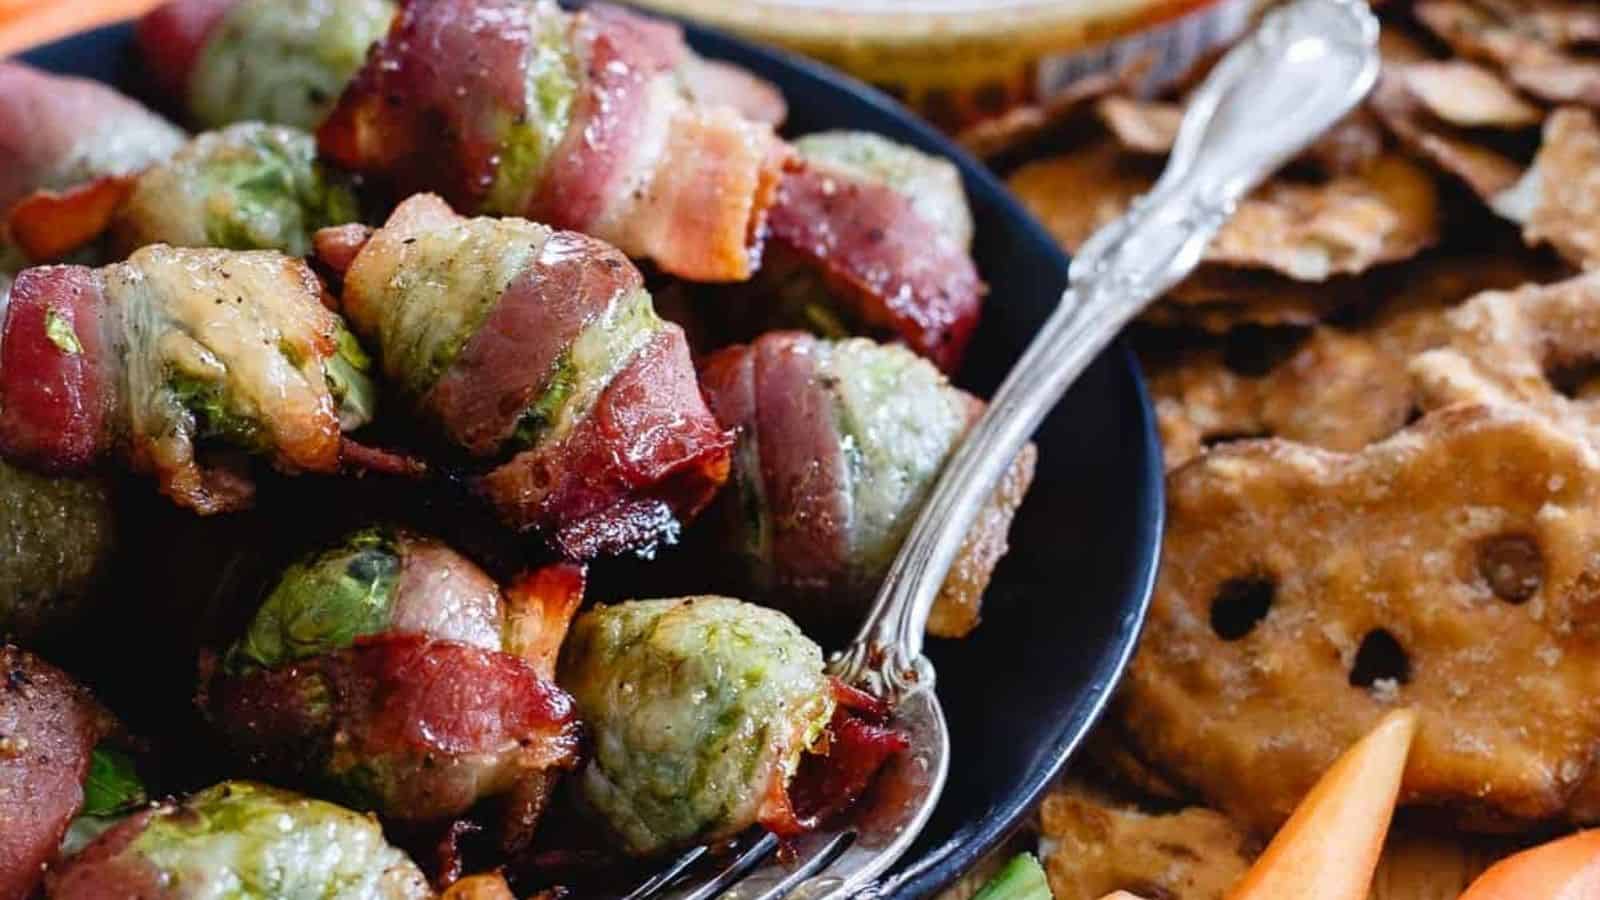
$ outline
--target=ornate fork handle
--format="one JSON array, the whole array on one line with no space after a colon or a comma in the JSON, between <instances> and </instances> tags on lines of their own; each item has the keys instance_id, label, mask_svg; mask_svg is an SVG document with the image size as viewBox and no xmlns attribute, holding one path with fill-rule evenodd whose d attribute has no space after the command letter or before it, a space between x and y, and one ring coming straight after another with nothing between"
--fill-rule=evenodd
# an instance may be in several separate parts
<instances>
[{"instance_id":1,"label":"ornate fork handle","mask_svg":"<svg viewBox=\"0 0 1600 900\"><path fill-rule=\"evenodd\" d=\"M1061 301L945 467L894 562L855 641L830 662L834 673L895 703L911 690L933 686L933 668L921 654L925 624L939 589L977 515L1017 453L1084 369L1147 304L1168 290L1196 267L1207 245L1249 191L1353 108L1375 83L1378 68L1376 21L1362 0L1296 0L1271 14L1251 39L1227 55L1192 98L1164 175L1125 215L1091 236L1074 260Z\"/></svg>"}]
</instances>

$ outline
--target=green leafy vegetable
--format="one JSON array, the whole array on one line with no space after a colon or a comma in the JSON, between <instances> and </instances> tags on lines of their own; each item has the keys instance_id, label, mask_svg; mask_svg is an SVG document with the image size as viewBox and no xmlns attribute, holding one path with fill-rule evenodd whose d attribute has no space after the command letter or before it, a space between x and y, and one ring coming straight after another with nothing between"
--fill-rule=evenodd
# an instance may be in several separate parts
<instances>
[{"instance_id":1,"label":"green leafy vegetable","mask_svg":"<svg viewBox=\"0 0 1600 900\"><path fill-rule=\"evenodd\" d=\"M327 362L325 371L330 390L338 407L341 430L349 431L372 421L375 416L377 393L375 385L368 374L372 365L370 358L352 333L341 323L337 334L338 350Z\"/></svg>"},{"instance_id":2,"label":"green leafy vegetable","mask_svg":"<svg viewBox=\"0 0 1600 900\"><path fill-rule=\"evenodd\" d=\"M1044 870L1032 854L1022 853L1013 858L999 873L974 895L973 900L1053 900Z\"/></svg>"},{"instance_id":3,"label":"green leafy vegetable","mask_svg":"<svg viewBox=\"0 0 1600 900\"><path fill-rule=\"evenodd\" d=\"M350 646L357 637L381 631L388 623L402 563L393 536L381 529L368 529L351 536L340 546L289 567L257 613L245 636L229 651L225 664L235 672L254 666L269 668Z\"/></svg>"},{"instance_id":4,"label":"green leafy vegetable","mask_svg":"<svg viewBox=\"0 0 1600 900\"><path fill-rule=\"evenodd\" d=\"M560 16L546 15L538 40L528 49L524 71L524 100L528 111L517 120L506 125L500 148L500 162L485 205L486 211L508 215L524 215L535 191L539 188L547 161L565 135L571 120L571 108L579 86L576 75L577 62L568 48L568 39Z\"/></svg>"},{"instance_id":5,"label":"green leafy vegetable","mask_svg":"<svg viewBox=\"0 0 1600 900\"><path fill-rule=\"evenodd\" d=\"M84 800L80 815L102 817L116 815L146 802L147 798L144 786L130 757L116 749L102 744L94 748L91 755L89 771L84 784Z\"/></svg>"},{"instance_id":6,"label":"green leafy vegetable","mask_svg":"<svg viewBox=\"0 0 1600 900\"><path fill-rule=\"evenodd\" d=\"M196 427L195 434L200 439L217 441L251 452L264 452L271 448L271 439L265 427L254 418L232 408L226 382L202 378L175 371L168 378L168 386L177 404L194 416Z\"/></svg>"},{"instance_id":7,"label":"green leafy vegetable","mask_svg":"<svg viewBox=\"0 0 1600 900\"><path fill-rule=\"evenodd\" d=\"M316 161L314 140L309 135L292 129L247 123L219 133L219 146L193 160L194 175L208 181L204 213L209 243L232 250L277 249L294 256L310 252L310 235L322 227L358 220L360 209L349 184L331 175Z\"/></svg>"},{"instance_id":8,"label":"green leafy vegetable","mask_svg":"<svg viewBox=\"0 0 1600 900\"><path fill-rule=\"evenodd\" d=\"M57 310L51 309L46 314L46 335L52 343L65 353L75 355L82 353L82 347L71 322Z\"/></svg>"}]
</instances>

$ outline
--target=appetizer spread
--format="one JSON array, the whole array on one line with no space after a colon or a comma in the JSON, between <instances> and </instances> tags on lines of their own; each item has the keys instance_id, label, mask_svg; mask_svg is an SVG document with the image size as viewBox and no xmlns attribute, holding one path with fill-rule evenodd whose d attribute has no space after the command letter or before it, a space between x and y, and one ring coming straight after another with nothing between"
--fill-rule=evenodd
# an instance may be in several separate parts
<instances>
[{"instance_id":1,"label":"appetizer spread","mask_svg":"<svg viewBox=\"0 0 1600 900\"><path fill-rule=\"evenodd\" d=\"M137 25L146 97L196 134L104 86L0 63L0 608L0 673L0 897L513 897L645 873L698 846L721 851L767 831L790 843L853 809L908 741L884 703L827 675L820 636L858 621L944 463L984 405L950 382L981 316L985 286L970 254L975 229L956 167L878 136L854 131L780 137L785 98L755 75L693 54L678 27L599 3L576 10L524 0L170 0ZM1033 476L1033 447L1019 455L952 573L929 631L954 638L980 627L981 598ZM113 672L71 638L118 627L148 655ZM117 590L128 570L161 572L163 597ZM739 596L712 596L711 569L739 573ZM682 591L653 574L699 569L705 577Z\"/></svg>"}]
</instances>

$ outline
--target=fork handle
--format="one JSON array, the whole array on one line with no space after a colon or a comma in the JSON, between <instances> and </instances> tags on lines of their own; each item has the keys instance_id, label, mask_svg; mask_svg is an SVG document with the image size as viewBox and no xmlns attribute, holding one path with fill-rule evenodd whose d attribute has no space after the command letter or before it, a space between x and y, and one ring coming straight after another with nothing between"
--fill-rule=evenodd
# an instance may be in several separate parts
<instances>
[{"instance_id":1,"label":"fork handle","mask_svg":"<svg viewBox=\"0 0 1600 900\"><path fill-rule=\"evenodd\" d=\"M1196 268L1207 245L1245 194L1349 112L1372 87L1378 70L1377 21L1362 0L1296 0L1270 14L1253 36L1224 57L1192 98L1162 178L1122 217L1096 232L1078 252L1061 301L947 463L895 559L854 642L829 662L833 673L894 703L911 690L932 685L933 668L921 654L927 618L940 588L972 524L1018 452L1085 368L1141 310Z\"/></svg>"}]
</instances>

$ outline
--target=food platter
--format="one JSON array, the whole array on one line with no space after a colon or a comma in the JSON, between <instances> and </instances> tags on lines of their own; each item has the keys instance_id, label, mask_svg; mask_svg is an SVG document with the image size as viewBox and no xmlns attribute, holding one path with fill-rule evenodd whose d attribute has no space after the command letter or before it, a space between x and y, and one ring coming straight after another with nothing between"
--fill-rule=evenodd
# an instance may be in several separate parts
<instances>
[{"instance_id":1,"label":"food platter","mask_svg":"<svg viewBox=\"0 0 1600 900\"><path fill-rule=\"evenodd\" d=\"M892 879L894 896L922 897L949 883L1017 825L1099 717L1134 646L1153 584L1162 524L1162 466L1152 413L1132 357L1118 345L1094 364L1036 437L1041 457L1034 486L1011 531L1009 552L990 585L981 627L965 640L935 642L929 651L940 672L940 695L950 720L954 760L948 789L929 826ZM244 581L245 571L295 554L312 538L336 534L374 515L420 526L460 543L488 566L524 552L521 546L486 536L446 486L425 496L402 495L380 481L316 482L283 478L245 518L208 520L202 525L137 487L127 492L116 599L86 641L81 635L59 648L59 664L84 677L135 730L167 734L155 781L165 791L202 787L220 756L201 734L189 704L155 704L149 698L193 691L193 658L164 648L157 630L204 632L213 626L182 598ZM978 395L989 394L1052 308L1066 280L1067 259L990 174L883 96L807 61L688 26L689 43L702 55L745 67L781 88L791 110L785 134L844 128L872 131L957 163L975 219L974 259L990 291L986 312L957 381ZM94 30L30 52L23 59L45 70L91 77L138 92L130 25ZM676 562L670 546L652 563L630 560L596 564L590 594L601 599L665 595Z\"/></svg>"}]
</instances>

